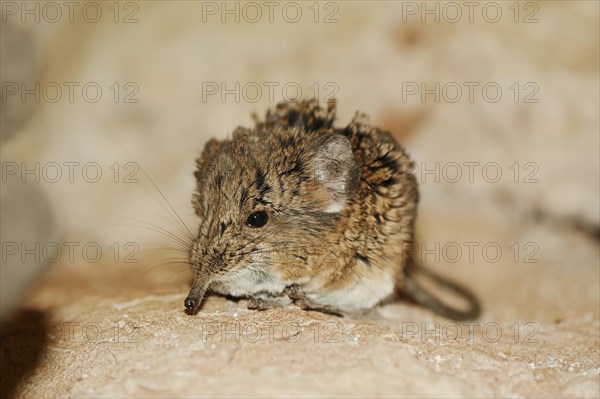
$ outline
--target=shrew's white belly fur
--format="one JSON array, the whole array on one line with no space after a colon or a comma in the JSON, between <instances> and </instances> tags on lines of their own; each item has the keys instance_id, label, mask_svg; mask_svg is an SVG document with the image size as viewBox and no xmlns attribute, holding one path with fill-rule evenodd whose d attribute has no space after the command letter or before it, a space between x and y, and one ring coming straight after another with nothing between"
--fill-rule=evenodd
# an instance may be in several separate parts
<instances>
[{"instance_id":1,"label":"shrew's white belly fur","mask_svg":"<svg viewBox=\"0 0 600 399\"><path fill-rule=\"evenodd\" d=\"M353 313L367 310L372 308L393 293L395 286L395 279L390 271L385 270L371 271L370 267L363 263L360 269L371 272L364 273L356 284L349 285L345 288L333 291L324 290L315 280L305 285L299 284L308 298L316 304L323 305L340 310L347 313ZM235 276L231 276L225 280L213 283L210 288L217 293L240 297L274 298L282 296L287 283L272 273L265 274L252 267L246 267L235 272Z\"/></svg>"},{"instance_id":2,"label":"shrew's white belly fur","mask_svg":"<svg viewBox=\"0 0 600 399\"><path fill-rule=\"evenodd\" d=\"M213 283L210 287L212 290L222 294L230 295L236 297L245 297L252 296L257 297L266 295L269 296L278 296L282 294L286 286L282 280L272 274L268 274L262 273L252 266L248 266L237 270L234 275L228 277L227 279Z\"/></svg>"},{"instance_id":3,"label":"shrew's white belly fur","mask_svg":"<svg viewBox=\"0 0 600 399\"><path fill-rule=\"evenodd\" d=\"M317 303L333 307L348 313L358 312L370 309L388 297L394 292L395 286L395 278L387 271L378 271L362 276L357 284L352 285L340 290L332 291L328 292L321 290L314 292L306 292L307 297ZM370 267L363 263L363 270L368 270Z\"/></svg>"}]
</instances>

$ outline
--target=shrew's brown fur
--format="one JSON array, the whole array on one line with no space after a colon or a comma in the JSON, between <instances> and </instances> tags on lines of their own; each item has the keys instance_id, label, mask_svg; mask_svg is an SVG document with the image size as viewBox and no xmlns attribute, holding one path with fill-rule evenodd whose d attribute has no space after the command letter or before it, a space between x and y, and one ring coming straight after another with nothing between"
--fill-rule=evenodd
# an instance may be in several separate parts
<instances>
[{"instance_id":1,"label":"shrew's brown fur","mask_svg":"<svg viewBox=\"0 0 600 399\"><path fill-rule=\"evenodd\" d=\"M408 155L389 133L369 125L366 116L358 113L346 127L334 128L335 104L330 102L325 110L315 101L305 101L298 103L281 103L252 129L237 128L229 140L209 140L197 163L197 185L192 201L200 223L197 239L192 245L190 258L196 281L185 306L195 311L207 289L219 293L271 303L288 297L308 308L323 308L346 313L367 310L389 297L402 282L403 268L408 263L418 199L417 185ZM262 227L247 225L248 216L256 212L265 212L269 221Z\"/></svg>"}]
</instances>

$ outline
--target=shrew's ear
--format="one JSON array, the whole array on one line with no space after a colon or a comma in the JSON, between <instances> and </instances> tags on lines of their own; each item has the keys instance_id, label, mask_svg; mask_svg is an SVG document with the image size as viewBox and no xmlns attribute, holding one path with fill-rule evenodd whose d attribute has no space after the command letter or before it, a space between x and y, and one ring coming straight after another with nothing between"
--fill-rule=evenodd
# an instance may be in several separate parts
<instances>
[{"instance_id":1,"label":"shrew's ear","mask_svg":"<svg viewBox=\"0 0 600 399\"><path fill-rule=\"evenodd\" d=\"M322 189L318 194L324 199L321 211L329 213L339 212L344 206L347 200L353 196L358 190L360 183L360 169L355 157L350 143L347 137L340 134L333 134L320 137L317 143L316 152L313 159L313 169L316 180Z\"/></svg>"}]
</instances>

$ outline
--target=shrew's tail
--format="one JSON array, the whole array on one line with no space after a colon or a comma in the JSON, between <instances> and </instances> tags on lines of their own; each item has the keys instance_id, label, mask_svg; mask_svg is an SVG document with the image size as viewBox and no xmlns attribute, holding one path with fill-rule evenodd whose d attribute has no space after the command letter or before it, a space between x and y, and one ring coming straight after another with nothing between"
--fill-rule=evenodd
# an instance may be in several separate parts
<instances>
[{"instance_id":1,"label":"shrew's tail","mask_svg":"<svg viewBox=\"0 0 600 399\"><path fill-rule=\"evenodd\" d=\"M410 262L404 270L404 277L405 275L403 290L409 297L417 303L431 310L435 313L446 318L458 321L463 321L477 319L481 312L481 306L476 296L468 289L435 273L429 269L420 265L418 267ZM468 303L468 307L464 310L451 307L443 302L437 297L423 287L414 277L421 274L433 282L443 290L450 292L456 296L461 297Z\"/></svg>"}]
</instances>

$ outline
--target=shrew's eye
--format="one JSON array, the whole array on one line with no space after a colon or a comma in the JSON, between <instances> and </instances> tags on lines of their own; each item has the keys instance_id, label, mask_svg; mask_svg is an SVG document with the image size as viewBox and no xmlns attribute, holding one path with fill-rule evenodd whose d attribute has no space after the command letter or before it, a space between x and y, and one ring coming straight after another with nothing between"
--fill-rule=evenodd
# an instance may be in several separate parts
<instances>
[{"instance_id":1,"label":"shrew's eye","mask_svg":"<svg viewBox=\"0 0 600 399\"><path fill-rule=\"evenodd\" d=\"M256 228L264 226L267 222L268 220L268 216L266 212L262 211L258 211L251 214L248 218L246 222L247 225L251 227L255 227Z\"/></svg>"}]
</instances>

